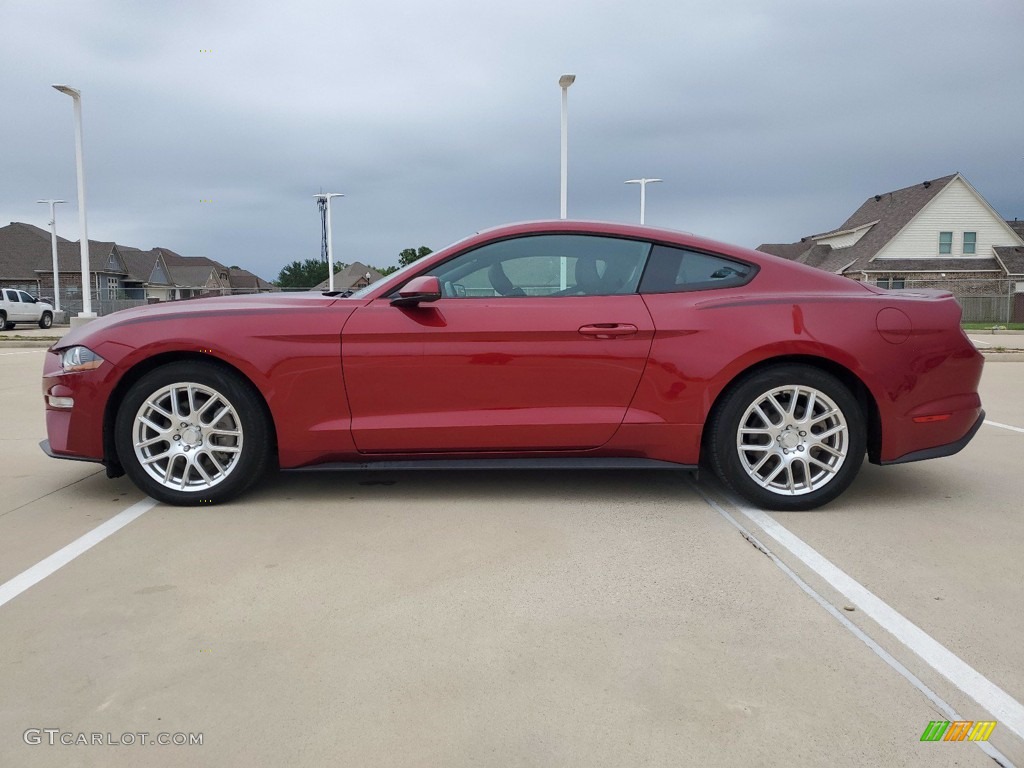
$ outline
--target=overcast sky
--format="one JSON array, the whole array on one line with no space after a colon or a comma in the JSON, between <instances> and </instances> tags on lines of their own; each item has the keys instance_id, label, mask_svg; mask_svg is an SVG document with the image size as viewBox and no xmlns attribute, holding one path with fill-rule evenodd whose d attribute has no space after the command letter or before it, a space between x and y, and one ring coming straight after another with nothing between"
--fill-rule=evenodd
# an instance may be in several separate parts
<instances>
[{"instance_id":1,"label":"overcast sky","mask_svg":"<svg viewBox=\"0 0 1024 768\"><path fill-rule=\"evenodd\" d=\"M179 0L175 3L0 1L0 223L23 221L46 227L47 211L36 199L59 197L58 234L78 239L72 101L49 86L61 82L82 90L89 236L143 248L158 246L245 267L270 280L291 260L320 256L320 222L312 195L321 190L346 194L333 205L335 258L385 266L408 246L440 247L487 226L559 215L559 74L578 75L569 92L569 218L638 220L639 189L623 180L646 175L665 180L648 188L647 222L744 245L789 241L837 226L868 196L960 171L1005 218L1024 217L1024 4L1019 0L719 0L545 1L489 2L479 0L255 3Z\"/></svg>"}]
</instances>

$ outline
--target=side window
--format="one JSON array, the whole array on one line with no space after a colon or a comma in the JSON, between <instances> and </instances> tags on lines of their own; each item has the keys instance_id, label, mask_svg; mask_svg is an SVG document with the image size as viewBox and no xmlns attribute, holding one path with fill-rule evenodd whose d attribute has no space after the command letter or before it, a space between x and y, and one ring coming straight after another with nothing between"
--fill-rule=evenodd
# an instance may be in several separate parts
<instances>
[{"instance_id":1,"label":"side window","mask_svg":"<svg viewBox=\"0 0 1024 768\"><path fill-rule=\"evenodd\" d=\"M33 299L30 295L23 291L20 291L19 293L21 301L27 303L34 303Z\"/></svg>"},{"instance_id":2,"label":"side window","mask_svg":"<svg viewBox=\"0 0 1024 768\"><path fill-rule=\"evenodd\" d=\"M647 242L588 235L559 235L528 236L494 242L459 255L425 273L439 277L445 297L591 296L631 294L636 292L650 246Z\"/></svg>"},{"instance_id":3,"label":"side window","mask_svg":"<svg viewBox=\"0 0 1024 768\"><path fill-rule=\"evenodd\" d=\"M18 291L14 290L6 290L5 293L8 301L13 302L20 303L21 299L18 294Z\"/></svg>"},{"instance_id":4,"label":"side window","mask_svg":"<svg viewBox=\"0 0 1024 768\"><path fill-rule=\"evenodd\" d=\"M700 290L738 286L747 283L756 272L756 268L748 264L723 257L669 246L655 245L652 249L648 266L640 286L640 293L663 293Z\"/></svg>"}]
</instances>

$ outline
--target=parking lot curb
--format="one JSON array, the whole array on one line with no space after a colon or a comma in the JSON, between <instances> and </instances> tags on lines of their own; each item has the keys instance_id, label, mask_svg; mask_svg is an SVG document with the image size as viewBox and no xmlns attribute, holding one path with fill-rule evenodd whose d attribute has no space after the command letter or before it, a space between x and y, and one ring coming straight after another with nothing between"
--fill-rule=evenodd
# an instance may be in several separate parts
<instances>
[{"instance_id":1,"label":"parking lot curb","mask_svg":"<svg viewBox=\"0 0 1024 768\"><path fill-rule=\"evenodd\" d=\"M982 354L984 355L986 362L1024 362L1024 350L998 351L992 351L982 350Z\"/></svg>"},{"instance_id":2,"label":"parking lot curb","mask_svg":"<svg viewBox=\"0 0 1024 768\"><path fill-rule=\"evenodd\" d=\"M55 337L53 338L42 338L36 339L32 338L14 339L0 339L0 350L12 348L48 348L60 339Z\"/></svg>"}]
</instances>

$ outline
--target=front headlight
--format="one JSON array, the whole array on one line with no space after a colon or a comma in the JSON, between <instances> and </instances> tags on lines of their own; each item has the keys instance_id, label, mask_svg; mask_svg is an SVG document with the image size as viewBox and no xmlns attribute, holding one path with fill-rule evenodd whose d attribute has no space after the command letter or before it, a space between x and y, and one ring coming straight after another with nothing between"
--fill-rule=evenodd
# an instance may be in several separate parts
<instances>
[{"instance_id":1,"label":"front headlight","mask_svg":"<svg viewBox=\"0 0 1024 768\"><path fill-rule=\"evenodd\" d=\"M71 372L91 370L98 368L104 361L101 357L89 349L83 346L75 346L61 351L61 364L64 372Z\"/></svg>"}]
</instances>

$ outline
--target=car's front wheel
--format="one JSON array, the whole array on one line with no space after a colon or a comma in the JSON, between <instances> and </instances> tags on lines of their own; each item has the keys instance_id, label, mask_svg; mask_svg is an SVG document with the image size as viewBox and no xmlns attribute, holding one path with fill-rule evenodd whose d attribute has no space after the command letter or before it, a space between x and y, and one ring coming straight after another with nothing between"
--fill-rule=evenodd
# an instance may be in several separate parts
<instances>
[{"instance_id":1,"label":"car's front wheel","mask_svg":"<svg viewBox=\"0 0 1024 768\"><path fill-rule=\"evenodd\" d=\"M38 320L38 324L41 329L47 329L52 326L53 318L52 314L49 312L44 312L39 321Z\"/></svg>"},{"instance_id":2,"label":"car's front wheel","mask_svg":"<svg viewBox=\"0 0 1024 768\"><path fill-rule=\"evenodd\" d=\"M738 382L725 396L725 401L713 416L708 444L710 462L715 472L726 485L760 507L779 510L804 510L816 508L836 498L851 484L862 463L866 448L865 417L856 399L841 381L825 371L807 365L783 364L759 371Z\"/></svg>"},{"instance_id":3,"label":"car's front wheel","mask_svg":"<svg viewBox=\"0 0 1024 768\"><path fill-rule=\"evenodd\" d=\"M263 475L271 463L271 432L261 400L250 384L232 371L216 364L203 362L178 362L165 365L145 375L129 389L120 406L115 419L115 443L120 463L136 485L156 500L177 505L193 505L226 501L240 494Z\"/></svg>"}]
</instances>

